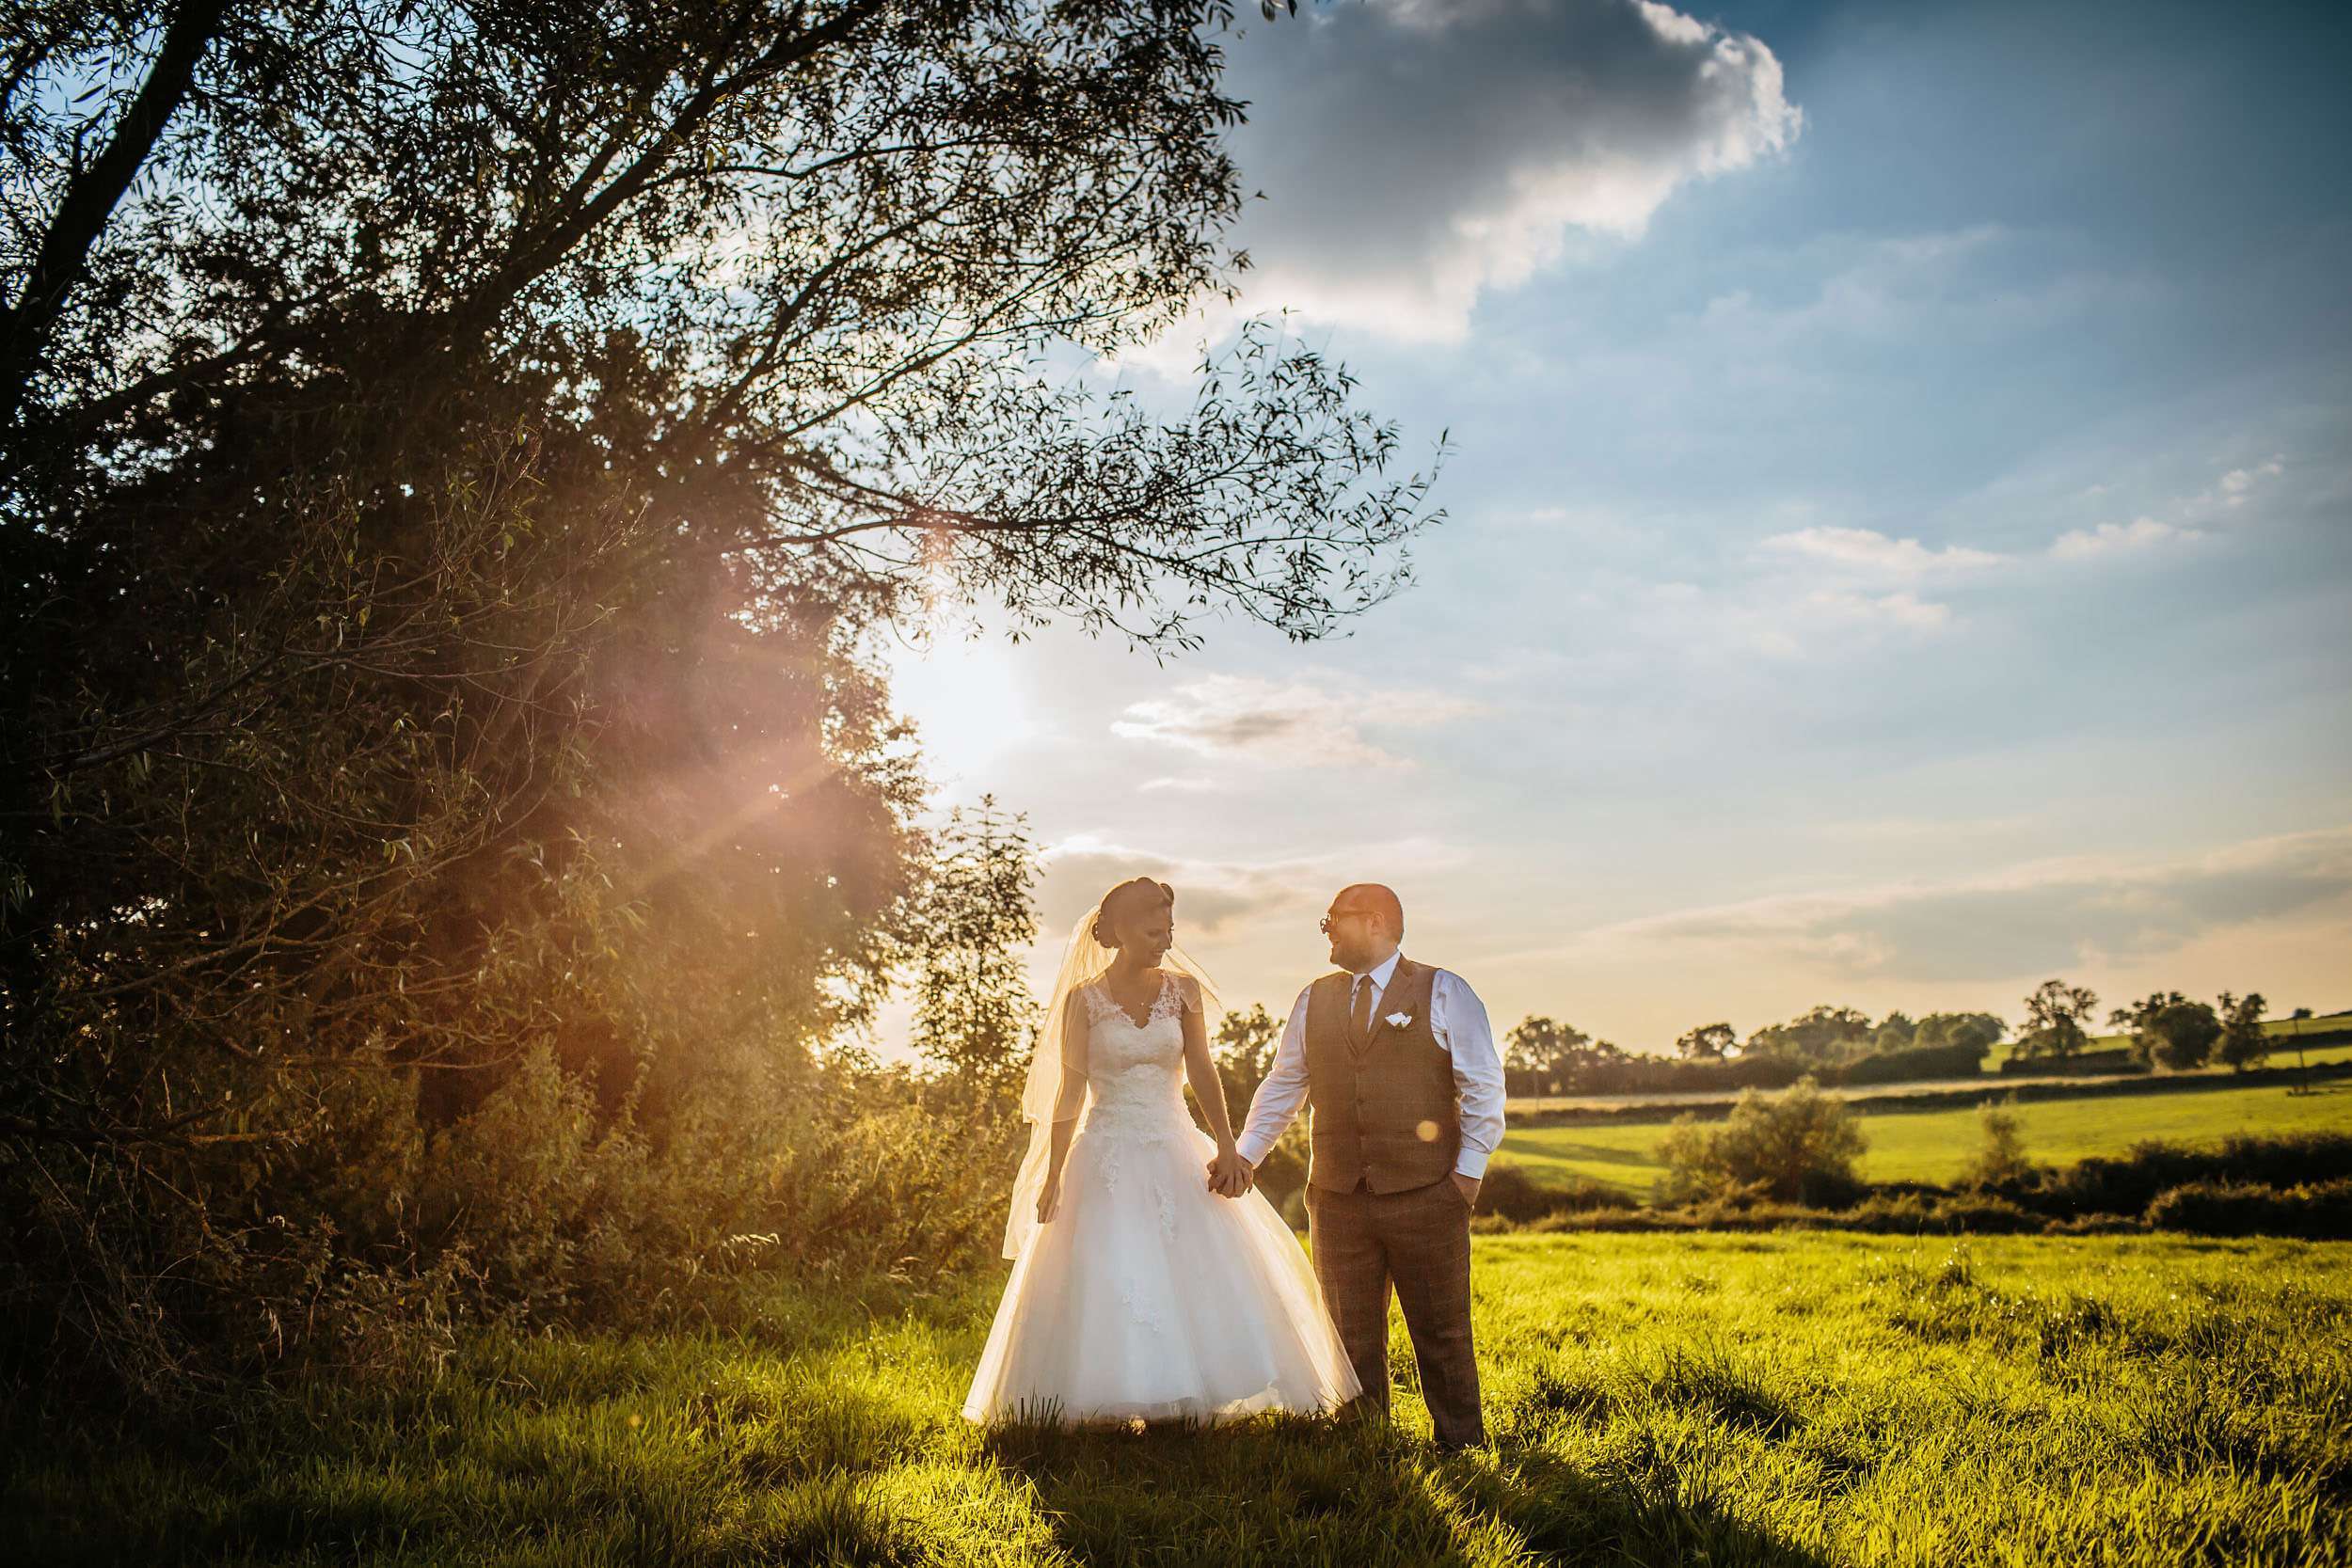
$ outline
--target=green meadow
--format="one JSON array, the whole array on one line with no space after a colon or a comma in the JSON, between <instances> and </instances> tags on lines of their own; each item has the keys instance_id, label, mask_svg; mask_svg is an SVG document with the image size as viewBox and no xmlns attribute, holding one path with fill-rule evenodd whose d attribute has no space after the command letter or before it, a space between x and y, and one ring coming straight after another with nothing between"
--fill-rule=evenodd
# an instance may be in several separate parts
<instances>
[{"instance_id":1,"label":"green meadow","mask_svg":"<svg viewBox=\"0 0 2352 1568\"><path fill-rule=\"evenodd\" d=\"M2210 1144L2232 1132L2268 1133L2352 1131L2352 1082L2323 1082L2309 1095L2294 1095L2277 1084L2239 1088L2184 1087L2178 1090L2021 1101L2015 1107L2027 1157L2042 1164L2067 1164L2093 1155L2119 1155L2144 1139ZM1662 1169L1653 1151L1674 1117L1663 1110L1655 1120L1589 1122L1523 1128L1507 1132L1499 1160L1521 1166L1537 1180L1590 1180L1645 1196ZM1883 1109L1859 1113L1868 1146L1859 1167L1866 1180L1952 1183L1980 1144L1979 1111L1966 1107L1919 1111Z\"/></svg>"},{"instance_id":2,"label":"green meadow","mask_svg":"<svg viewBox=\"0 0 2352 1568\"><path fill-rule=\"evenodd\" d=\"M948 1295L884 1300L777 1298L755 1332L619 1338L469 1335L440 1373L371 1384L324 1376L199 1433L151 1421L107 1429L25 1425L13 1435L7 1527L12 1561L246 1564L2308 1564L2352 1561L2352 1244L2143 1236L1937 1240L1788 1232L1755 1235L1495 1235L1477 1239L1476 1315L1493 1449L1438 1458L1398 1329L1398 1423L1385 1430L1273 1417L1208 1431L980 1433L956 1414L993 1305L998 1270Z\"/></svg>"}]
</instances>

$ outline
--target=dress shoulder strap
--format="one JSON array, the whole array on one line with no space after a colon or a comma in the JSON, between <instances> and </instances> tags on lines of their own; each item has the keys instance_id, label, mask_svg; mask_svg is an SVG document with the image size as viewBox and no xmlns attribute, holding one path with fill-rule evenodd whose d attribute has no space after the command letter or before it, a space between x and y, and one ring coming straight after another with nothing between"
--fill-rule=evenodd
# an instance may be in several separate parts
<instances>
[{"instance_id":1,"label":"dress shoulder strap","mask_svg":"<svg viewBox=\"0 0 2352 1568\"><path fill-rule=\"evenodd\" d=\"M1184 990L1175 974L1163 972L1159 990L1147 1015L1149 1019L1179 1015L1184 1008Z\"/></svg>"}]
</instances>

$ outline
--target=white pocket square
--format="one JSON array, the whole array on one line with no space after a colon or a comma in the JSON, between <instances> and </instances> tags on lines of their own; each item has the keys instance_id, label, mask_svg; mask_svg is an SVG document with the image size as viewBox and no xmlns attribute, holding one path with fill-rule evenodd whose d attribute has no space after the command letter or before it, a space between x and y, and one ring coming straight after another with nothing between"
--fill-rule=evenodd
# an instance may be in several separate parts
<instances>
[{"instance_id":1,"label":"white pocket square","mask_svg":"<svg viewBox=\"0 0 2352 1568\"><path fill-rule=\"evenodd\" d=\"M1404 1012L1395 1012L1385 1016L1384 1022L1392 1028L1402 1028L1409 1025L1413 1020L1411 1014Z\"/></svg>"}]
</instances>

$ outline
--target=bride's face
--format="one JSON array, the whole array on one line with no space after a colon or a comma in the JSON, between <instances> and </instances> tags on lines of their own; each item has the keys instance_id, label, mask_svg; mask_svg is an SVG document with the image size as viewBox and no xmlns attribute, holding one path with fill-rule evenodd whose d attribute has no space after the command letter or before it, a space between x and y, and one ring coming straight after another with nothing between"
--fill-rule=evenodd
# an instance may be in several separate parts
<instances>
[{"instance_id":1,"label":"bride's face","mask_svg":"<svg viewBox=\"0 0 2352 1568\"><path fill-rule=\"evenodd\" d=\"M1154 965L1173 944L1172 905L1165 900L1136 896L1121 900L1114 911L1113 925L1122 951Z\"/></svg>"}]
</instances>

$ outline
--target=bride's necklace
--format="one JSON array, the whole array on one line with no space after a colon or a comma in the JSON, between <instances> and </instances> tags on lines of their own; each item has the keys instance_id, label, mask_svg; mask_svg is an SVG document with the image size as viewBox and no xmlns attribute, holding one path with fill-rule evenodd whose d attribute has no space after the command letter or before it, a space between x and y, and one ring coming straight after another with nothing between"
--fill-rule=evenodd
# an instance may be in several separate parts
<instances>
[{"instance_id":1,"label":"bride's necklace","mask_svg":"<svg viewBox=\"0 0 2352 1568\"><path fill-rule=\"evenodd\" d=\"M1105 994L1133 1026L1140 1030L1149 1026L1152 1007L1157 1002L1160 990L1166 982L1166 976L1155 972L1151 990L1144 1001L1144 1016L1138 1020L1133 1007L1113 987L1112 983L1116 971L1106 971L1099 984Z\"/></svg>"}]
</instances>

